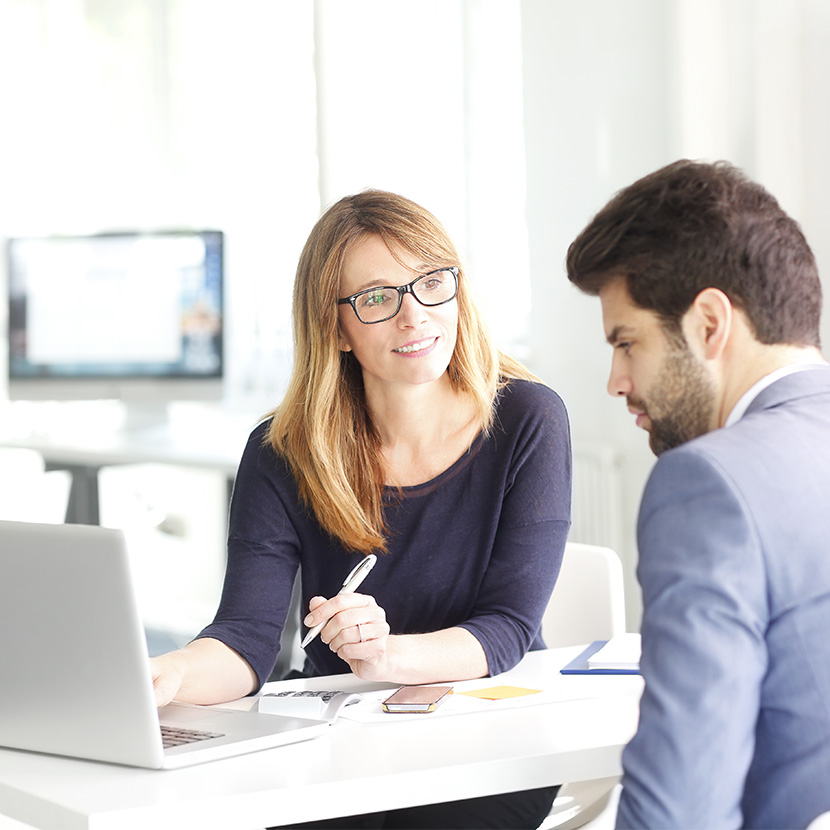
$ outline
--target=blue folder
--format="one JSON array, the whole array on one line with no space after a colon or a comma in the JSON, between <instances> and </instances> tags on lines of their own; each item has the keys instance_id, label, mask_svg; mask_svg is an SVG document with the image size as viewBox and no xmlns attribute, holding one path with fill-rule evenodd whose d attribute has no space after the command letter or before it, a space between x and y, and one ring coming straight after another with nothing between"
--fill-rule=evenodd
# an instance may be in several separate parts
<instances>
[{"instance_id":1,"label":"blue folder","mask_svg":"<svg viewBox=\"0 0 830 830\"><path fill-rule=\"evenodd\" d=\"M638 669L596 668L591 668L588 663L588 659L609 641L605 640L599 640L594 642L589 646L567 665L560 669L560 673L565 674L615 675L635 675L640 673Z\"/></svg>"}]
</instances>

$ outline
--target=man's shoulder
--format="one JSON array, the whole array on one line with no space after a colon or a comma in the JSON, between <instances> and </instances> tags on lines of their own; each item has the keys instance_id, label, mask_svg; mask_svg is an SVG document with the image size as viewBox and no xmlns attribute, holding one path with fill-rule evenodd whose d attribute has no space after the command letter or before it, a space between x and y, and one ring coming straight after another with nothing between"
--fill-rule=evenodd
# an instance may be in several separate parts
<instances>
[{"instance_id":1,"label":"man's shoulder","mask_svg":"<svg viewBox=\"0 0 830 830\"><path fill-rule=\"evenodd\" d=\"M812 384L803 382L799 384L786 384L791 391L779 389L777 395L761 406L748 412L735 424L709 432L661 454L650 474L641 504L641 519L668 507L684 505L684 513L690 515L701 510L720 515L726 514L728 504L734 512L749 510L761 521L764 516L779 515L797 497L812 502L807 482L824 491L827 480L826 470L830 467L830 399L804 393ZM785 378L778 382L784 384L791 378Z\"/></svg>"}]
</instances>

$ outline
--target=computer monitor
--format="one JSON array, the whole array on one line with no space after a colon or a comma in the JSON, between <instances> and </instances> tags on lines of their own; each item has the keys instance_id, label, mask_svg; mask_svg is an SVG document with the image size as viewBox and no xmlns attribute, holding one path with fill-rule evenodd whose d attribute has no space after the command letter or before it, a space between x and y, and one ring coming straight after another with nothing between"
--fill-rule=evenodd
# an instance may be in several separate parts
<instances>
[{"instance_id":1,"label":"computer monitor","mask_svg":"<svg viewBox=\"0 0 830 830\"><path fill-rule=\"evenodd\" d=\"M117 232L93 235L14 238L7 240L8 326L8 388L10 400L58 400L120 399L129 410L165 412L167 404L176 400L220 400L225 365L223 354L223 298L224 236L220 230L169 230L148 232Z\"/></svg>"}]
</instances>

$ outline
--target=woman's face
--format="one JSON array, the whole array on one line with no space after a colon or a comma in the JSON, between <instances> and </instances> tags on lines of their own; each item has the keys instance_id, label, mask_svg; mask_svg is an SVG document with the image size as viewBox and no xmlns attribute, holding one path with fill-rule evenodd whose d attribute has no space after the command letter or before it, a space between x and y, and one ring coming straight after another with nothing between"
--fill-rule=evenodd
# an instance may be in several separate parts
<instances>
[{"instance_id":1,"label":"woman's face","mask_svg":"<svg viewBox=\"0 0 830 830\"><path fill-rule=\"evenodd\" d=\"M354 353L362 368L367 391L375 384L422 384L436 381L445 374L454 350L457 336L458 307L455 299L441 305L428 307L420 304L410 292L402 297L400 310L393 318L378 323L363 324L349 304L339 305L340 349ZM434 268L401 251L397 260L378 235L368 235L354 245L346 258L341 276L339 297L344 298L369 288L406 285Z\"/></svg>"}]
</instances>

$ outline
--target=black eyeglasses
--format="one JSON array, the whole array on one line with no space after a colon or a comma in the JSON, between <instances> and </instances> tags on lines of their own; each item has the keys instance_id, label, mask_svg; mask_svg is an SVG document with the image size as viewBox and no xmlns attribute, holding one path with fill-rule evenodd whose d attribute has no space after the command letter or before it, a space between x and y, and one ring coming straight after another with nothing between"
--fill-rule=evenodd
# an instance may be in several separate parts
<instances>
[{"instance_id":1,"label":"black eyeglasses","mask_svg":"<svg viewBox=\"0 0 830 830\"><path fill-rule=\"evenodd\" d=\"M421 304L428 307L441 305L456 298L458 287L458 267L453 266L436 270L418 277L408 284L401 286L381 286L368 289L338 300L338 305L350 304L359 320L365 324L379 323L394 317L400 310L404 294L409 293Z\"/></svg>"}]
</instances>

